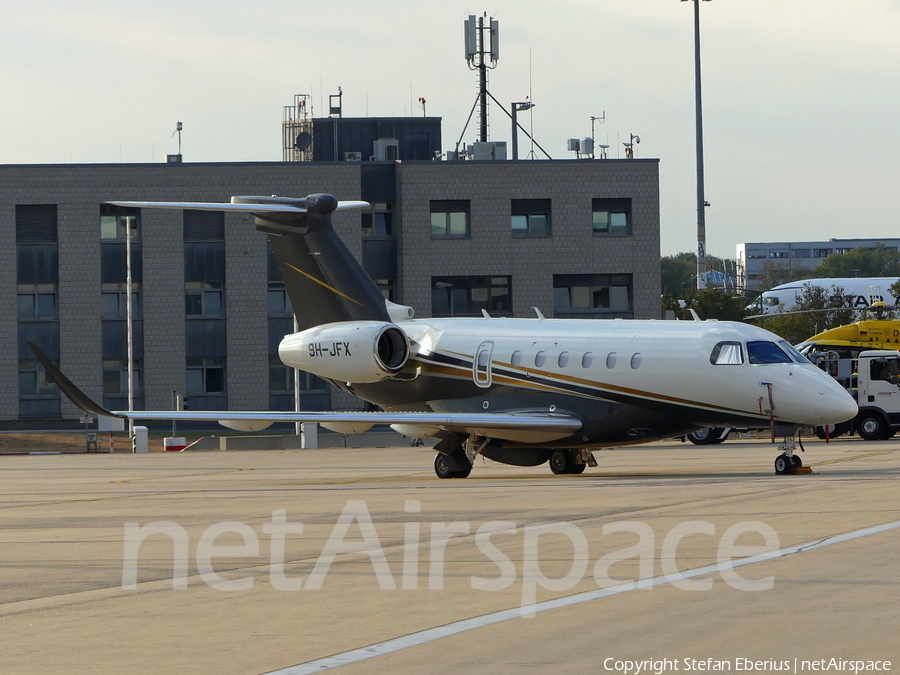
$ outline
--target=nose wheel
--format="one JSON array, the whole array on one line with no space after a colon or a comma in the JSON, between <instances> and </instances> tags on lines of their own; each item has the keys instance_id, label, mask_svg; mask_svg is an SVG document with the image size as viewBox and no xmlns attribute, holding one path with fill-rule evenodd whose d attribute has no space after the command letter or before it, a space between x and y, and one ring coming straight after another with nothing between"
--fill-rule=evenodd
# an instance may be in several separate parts
<instances>
[{"instance_id":1,"label":"nose wheel","mask_svg":"<svg viewBox=\"0 0 900 675\"><path fill-rule=\"evenodd\" d=\"M775 471L776 475L794 474L803 466L801 458L794 453L795 447L795 442L793 437L785 438L783 443L778 448L783 451L776 459L774 463ZM801 444L800 448L803 449Z\"/></svg>"}]
</instances>

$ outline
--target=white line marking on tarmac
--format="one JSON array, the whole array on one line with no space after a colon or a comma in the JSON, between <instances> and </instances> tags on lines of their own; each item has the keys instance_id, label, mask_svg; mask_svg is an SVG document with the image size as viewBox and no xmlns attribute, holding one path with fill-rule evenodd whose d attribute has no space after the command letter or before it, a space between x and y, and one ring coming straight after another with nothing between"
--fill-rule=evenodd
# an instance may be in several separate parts
<instances>
[{"instance_id":1,"label":"white line marking on tarmac","mask_svg":"<svg viewBox=\"0 0 900 675\"><path fill-rule=\"evenodd\" d=\"M582 603L638 589L639 583L633 581L611 587L538 603L530 607L509 609L463 620L328 657L269 672L263 675L309 675L420 645L450 636L521 617L526 612L535 613ZM680 573L682 579L703 576L713 573L806 552L899 528L900 521L893 522L769 552L727 563L718 563ZM669 580L664 574L643 583L651 587L665 585Z\"/></svg>"}]
</instances>

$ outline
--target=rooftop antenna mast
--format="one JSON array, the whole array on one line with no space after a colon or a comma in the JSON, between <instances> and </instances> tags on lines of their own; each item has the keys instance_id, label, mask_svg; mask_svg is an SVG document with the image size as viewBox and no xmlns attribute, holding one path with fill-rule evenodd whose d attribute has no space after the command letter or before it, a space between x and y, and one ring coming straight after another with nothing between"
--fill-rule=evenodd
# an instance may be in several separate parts
<instances>
[{"instance_id":1,"label":"rooftop antenna mast","mask_svg":"<svg viewBox=\"0 0 900 675\"><path fill-rule=\"evenodd\" d=\"M479 142L488 142L488 104L487 71L496 67L499 57L499 34L498 21L493 18L488 18L485 11L484 16L469 15L464 24L465 48L465 54L470 70L477 70L479 86L478 94L463 131L464 135L475 109L479 108ZM456 147L457 151L461 138Z\"/></svg>"},{"instance_id":2,"label":"rooftop antenna mast","mask_svg":"<svg viewBox=\"0 0 900 675\"><path fill-rule=\"evenodd\" d=\"M487 19L486 11L482 17L471 15L467 18L465 34L466 40L466 56L470 69L478 69L479 85L478 101L480 118L479 141L488 142L488 106L487 71L496 67L499 57L499 36L498 21L493 18Z\"/></svg>"}]
</instances>

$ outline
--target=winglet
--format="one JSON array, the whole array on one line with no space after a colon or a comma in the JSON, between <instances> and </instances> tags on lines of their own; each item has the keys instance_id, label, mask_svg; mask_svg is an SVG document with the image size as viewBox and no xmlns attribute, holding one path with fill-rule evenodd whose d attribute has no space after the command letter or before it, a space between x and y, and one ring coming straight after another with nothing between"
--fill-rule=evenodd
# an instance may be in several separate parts
<instances>
[{"instance_id":1,"label":"winglet","mask_svg":"<svg viewBox=\"0 0 900 675\"><path fill-rule=\"evenodd\" d=\"M40 349L36 344L28 340L28 344L42 365L59 387L63 394L86 413L92 413L100 416L113 417L122 417L107 410L92 400L64 375L60 370Z\"/></svg>"}]
</instances>

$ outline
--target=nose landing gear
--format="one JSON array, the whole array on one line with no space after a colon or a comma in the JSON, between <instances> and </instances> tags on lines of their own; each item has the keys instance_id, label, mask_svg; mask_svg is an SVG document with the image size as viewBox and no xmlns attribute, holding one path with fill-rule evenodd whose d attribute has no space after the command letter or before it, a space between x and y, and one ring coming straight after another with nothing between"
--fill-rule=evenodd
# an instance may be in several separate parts
<instances>
[{"instance_id":1,"label":"nose landing gear","mask_svg":"<svg viewBox=\"0 0 900 675\"><path fill-rule=\"evenodd\" d=\"M778 449L782 450L782 454L777 457L774 464L776 475L796 474L803 465L800 457L794 454L796 446L794 437L786 437ZM803 451L802 441L799 448Z\"/></svg>"}]
</instances>

